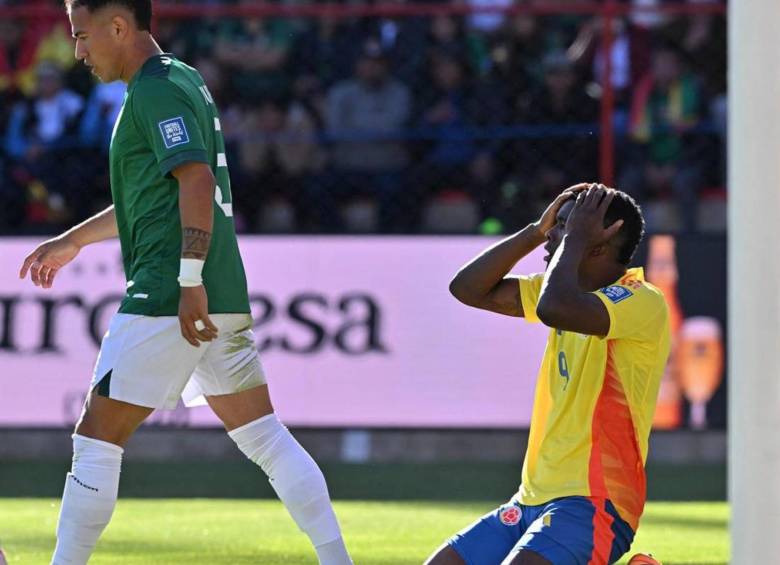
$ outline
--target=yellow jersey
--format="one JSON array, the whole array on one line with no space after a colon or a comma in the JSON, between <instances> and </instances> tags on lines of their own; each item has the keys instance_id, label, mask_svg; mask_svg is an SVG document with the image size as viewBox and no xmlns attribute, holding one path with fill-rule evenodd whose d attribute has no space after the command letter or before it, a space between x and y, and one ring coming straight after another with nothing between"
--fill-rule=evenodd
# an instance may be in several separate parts
<instances>
[{"instance_id":1,"label":"yellow jersey","mask_svg":"<svg viewBox=\"0 0 780 565\"><path fill-rule=\"evenodd\" d=\"M522 472L522 483L516 498L523 505L539 505L559 497L574 496L603 497L611 500L622 518L636 531L646 497L645 463L648 449L648 442L659 386L670 348L669 313L663 294L655 287L645 281L642 268L630 269L614 284L594 292L607 308L610 320L609 334L603 337L551 329L538 375L528 446ZM520 295L526 321L540 323L536 310L543 280L543 273L519 278Z\"/></svg>"}]
</instances>

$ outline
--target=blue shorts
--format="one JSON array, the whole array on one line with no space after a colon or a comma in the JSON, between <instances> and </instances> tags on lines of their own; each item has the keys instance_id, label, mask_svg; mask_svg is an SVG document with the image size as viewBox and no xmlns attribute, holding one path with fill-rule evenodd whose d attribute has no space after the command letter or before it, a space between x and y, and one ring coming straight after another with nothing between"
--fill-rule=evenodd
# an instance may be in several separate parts
<instances>
[{"instance_id":1,"label":"blue shorts","mask_svg":"<svg viewBox=\"0 0 780 565\"><path fill-rule=\"evenodd\" d=\"M634 532L628 524L620 518L614 506L607 499L576 496L556 499L539 506L524 506L513 500L486 515L451 538L448 543L460 555L467 565L500 565L510 554L526 549L537 553L555 565L607 565L615 562L628 551L633 540Z\"/></svg>"}]
</instances>

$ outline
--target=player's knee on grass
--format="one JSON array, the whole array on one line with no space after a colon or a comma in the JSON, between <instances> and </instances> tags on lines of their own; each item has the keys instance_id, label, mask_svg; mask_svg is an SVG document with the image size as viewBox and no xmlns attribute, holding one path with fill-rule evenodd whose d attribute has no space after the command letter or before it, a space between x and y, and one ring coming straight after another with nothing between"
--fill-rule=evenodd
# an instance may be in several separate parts
<instances>
[{"instance_id":1,"label":"player's knee on grass","mask_svg":"<svg viewBox=\"0 0 780 565\"><path fill-rule=\"evenodd\" d=\"M528 524L523 534L502 565L530 564L535 565L572 565L585 562L601 565L616 562L628 549L633 539L633 532L630 527L620 516L610 501L603 499L574 496L557 499L542 505L521 507ZM533 555L541 557L543 561L533 560Z\"/></svg>"},{"instance_id":2,"label":"player's knee on grass","mask_svg":"<svg viewBox=\"0 0 780 565\"><path fill-rule=\"evenodd\" d=\"M513 500L488 513L453 536L448 543L469 565L512 565L518 563L537 565L572 565L576 563L596 563L605 565L616 562L629 547L633 538L633 531L620 517L612 504L608 501L583 497L564 497L542 505L532 506L522 505Z\"/></svg>"}]
</instances>

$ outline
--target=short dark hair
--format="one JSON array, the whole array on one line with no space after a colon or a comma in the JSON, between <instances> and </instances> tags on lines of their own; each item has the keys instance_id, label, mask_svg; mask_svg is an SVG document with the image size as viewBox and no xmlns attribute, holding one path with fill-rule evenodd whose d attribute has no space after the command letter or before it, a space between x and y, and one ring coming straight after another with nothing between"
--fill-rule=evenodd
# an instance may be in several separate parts
<instances>
[{"instance_id":1,"label":"short dark hair","mask_svg":"<svg viewBox=\"0 0 780 565\"><path fill-rule=\"evenodd\" d=\"M124 7L131 11L134 16L138 29L142 31L151 31L152 9L152 0L65 0L65 6L69 9L84 7L91 13L109 5L119 5Z\"/></svg>"},{"instance_id":2,"label":"short dark hair","mask_svg":"<svg viewBox=\"0 0 780 565\"><path fill-rule=\"evenodd\" d=\"M609 226L618 220L623 220L623 224L618 232L620 240L617 259L621 264L628 265L631 261L645 233L645 223L640 206L632 197L624 192L617 190L613 199L606 212L604 222L605 227Z\"/></svg>"}]
</instances>

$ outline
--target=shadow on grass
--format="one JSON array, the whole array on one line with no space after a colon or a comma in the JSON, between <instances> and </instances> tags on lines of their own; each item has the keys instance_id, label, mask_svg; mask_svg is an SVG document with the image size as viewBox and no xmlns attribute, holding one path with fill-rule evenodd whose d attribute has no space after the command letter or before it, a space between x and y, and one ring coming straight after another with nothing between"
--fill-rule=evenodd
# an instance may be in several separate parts
<instances>
[{"instance_id":1,"label":"shadow on grass","mask_svg":"<svg viewBox=\"0 0 780 565\"><path fill-rule=\"evenodd\" d=\"M192 551L192 545L174 542L158 542L134 539L132 541L114 540L100 540L98 553L105 554L111 553L125 556L128 552L179 553L183 551ZM14 547L16 552L41 551L53 551L56 540L52 530L52 535L43 537L39 533L27 534L16 534L9 536L5 540L9 547Z\"/></svg>"},{"instance_id":2,"label":"shadow on grass","mask_svg":"<svg viewBox=\"0 0 780 565\"><path fill-rule=\"evenodd\" d=\"M211 565L217 563L228 565L239 564L272 563L280 558L278 550L263 551L262 547L251 551L230 550L230 554L216 555L190 543L178 543L174 540L159 542L134 538L130 540L118 540L104 539L99 542L95 555L102 558L115 557L127 560L128 556L139 556L131 562L145 563L143 555L154 556L156 563L202 563L205 557ZM41 539L40 535L22 535L9 536L6 540L9 559L13 559L14 555L50 553L54 550L55 541L53 536L49 539ZM312 559L310 554L303 550L299 552L290 551L283 557L303 562Z\"/></svg>"},{"instance_id":3,"label":"shadow on grass","mask_svg":"<svg viewBox=\"0 0 780 565\"><path fill-rule=\"evenodd\" d=\"M656 524L657 525L686 527L700 529L726 529L728 526L728 519L717 517L710 518L698 516L694 517L690 517L671 515L649 515L645 514L641 520L641 525L644 526Z\"/></svg>"},{"instance_id":4,"label":"shadow on grass","mask_svg":"<svg viewBox=\"0 0 780 565\"><path fill-rule=\"evenodd\" d=\"M446 463L377 463L363 464L325 463L321 465L327 478L332 496L337 499L364 500L504 501L515 493L520 479L521 465L517 462L450 462ZM276 498L264 475L249 461L194 461L160 462L126 461L123 466L120 496L143 498ZM648 492L651 500L690 501L725 500L726 490L725 469L721 466L688 465L684 466L653 466L648 471ZM0 497L60 497L69 461L5 461L0 468Z\"/></svg>"},{"instance_id":5,"label":"shadow on grass","mask_svg":"<svg viewBox=\"0 0 780 565\"><path fill-rule=\"evenodd\" d=\"M139 556L138 563L143 563L143 555L154 556L155 563L160 563L161 558L171 563L184 563L237 564L273 563L281 558L303 562L312 559L312 553L305 550L298 552L290 551L281 556L277 550L265 550L258 548L251 551L233 549L225 550L225 555L220 555L205 548L201 548L192 544L183 544L174 542L158 543L152 543L135 540L131 542L113 542L106 540L97 548L96 555L107 556L126 557L131 554Z\"/></svg>"}]
</instances>

